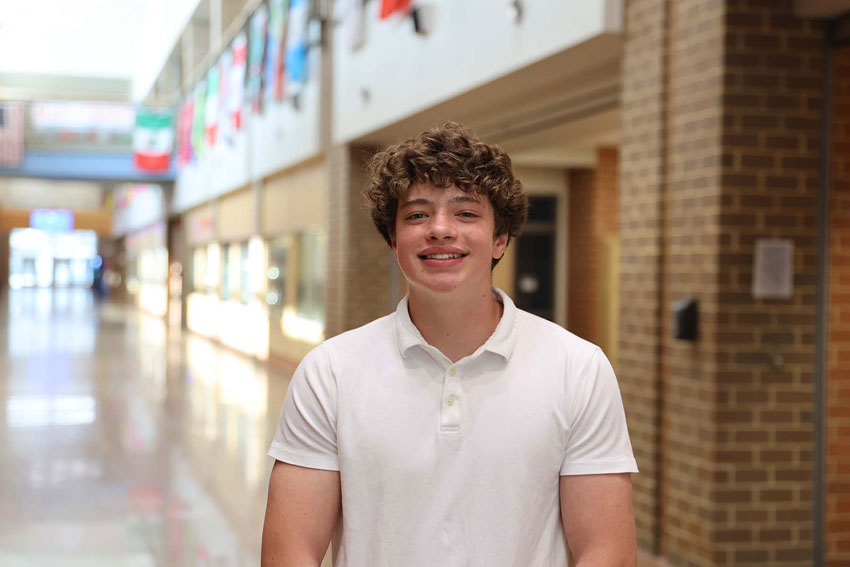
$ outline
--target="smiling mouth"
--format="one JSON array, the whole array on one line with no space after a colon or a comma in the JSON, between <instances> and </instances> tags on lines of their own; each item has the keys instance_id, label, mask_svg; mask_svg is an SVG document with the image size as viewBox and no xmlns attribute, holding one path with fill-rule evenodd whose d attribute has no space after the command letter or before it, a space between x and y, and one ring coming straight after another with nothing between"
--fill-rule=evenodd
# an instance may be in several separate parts
<instances>
[{"instance_id":1,"label":"smiling mouth","mask_svg":"<svg viewBox=\"0 0 850 567\"><path fill-rule=\"evenodd\" d=\"M466 256L466 254L430 254L426 255L420 255L420 258L425 259L445 260L461 258Z\"/></svg>"}]
</instances>

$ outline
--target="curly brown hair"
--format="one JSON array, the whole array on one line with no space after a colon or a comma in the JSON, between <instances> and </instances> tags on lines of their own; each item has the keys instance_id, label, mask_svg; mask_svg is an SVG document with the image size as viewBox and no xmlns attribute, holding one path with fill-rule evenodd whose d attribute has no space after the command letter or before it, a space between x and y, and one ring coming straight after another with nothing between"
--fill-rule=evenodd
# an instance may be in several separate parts
<instances>
[{"instance_id":1,"label":"curly brown hair","mask_svg":"<svg viewBox=\"0 0 850 567\"><path fill-rule=\"evenodd\" d=\"M440 127L428 129L415 137L387 148L373 156L368 165L368 181L362 192L375 226L389 245L394 235L399 198L415 183L429 183L441 189L454 185L463 191L486 195L494 210L496 237L507 233L509 237L518 237L527 217L528 199L519 180L514 177L510 157L497 145L485 143L469 129L457 123L449 122Z\"/></svg>"}]
</instances>

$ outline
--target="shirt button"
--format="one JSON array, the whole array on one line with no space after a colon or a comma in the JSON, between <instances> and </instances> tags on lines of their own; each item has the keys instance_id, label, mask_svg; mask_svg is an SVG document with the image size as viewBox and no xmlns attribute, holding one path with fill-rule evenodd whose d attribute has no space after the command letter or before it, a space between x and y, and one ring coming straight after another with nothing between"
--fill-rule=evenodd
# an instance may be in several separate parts
<instances>
[{"instance_id":1,"label":"shirt button","mask_svg":"<svg viewBox=\"0 0 850 567\"><path fill-rule=\"evenodd\" d=\"M456 369L453 367L452 366L449 370L449 375L453 377L456 375Z\"/></svg>"},{"instance_id":2,"label":"shirt button","mask_svg":"<svg viewBox=\"0 0 850 567\"><path fill-rule=\"evenodd\" d=\"M453 406L455 402L455 400L454 396L448 396L446 402L448 406Z\"/></svg>"},{"instance_id":3,"label":"shirt button","mask_svg":"<svg viewBox=\"0 0 850 567\"><path fill-rule=\"evenodd\" d=\"M426 353L430 354L432 353L432 349L429 347L425 347L425 349Z\"/></svg>"}]
</instances>

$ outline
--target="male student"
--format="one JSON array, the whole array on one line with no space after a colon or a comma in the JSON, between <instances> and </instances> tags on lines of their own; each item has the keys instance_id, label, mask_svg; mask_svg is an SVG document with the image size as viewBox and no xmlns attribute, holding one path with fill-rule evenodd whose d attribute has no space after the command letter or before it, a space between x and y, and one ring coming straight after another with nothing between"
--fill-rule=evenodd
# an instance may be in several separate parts
<instances>
[{"instance_id":1,"label":"male student","mask_svg":"<svg viewBox=\"0 0 850 567\"><path fill-rule=\"evenodd\" d=\"M339 543L335 565L349 567L564 567L570 554L570 566L635 566L636 550L630 475L636 471L619 391L612 368L600 349L550 322L517 309L509 297L491 285L491 269L502 256L511 236L517 237L527 216L527 198L506 154L457 124L449 123L378 153L370 164L371 179L364 193L378 231L390 244L410 289L394 313L324 342L305 357L293 376L270 453L276 460L271 476L263 540L263 566L319 566L339 519Z\"/></svg>"}]
</instances>

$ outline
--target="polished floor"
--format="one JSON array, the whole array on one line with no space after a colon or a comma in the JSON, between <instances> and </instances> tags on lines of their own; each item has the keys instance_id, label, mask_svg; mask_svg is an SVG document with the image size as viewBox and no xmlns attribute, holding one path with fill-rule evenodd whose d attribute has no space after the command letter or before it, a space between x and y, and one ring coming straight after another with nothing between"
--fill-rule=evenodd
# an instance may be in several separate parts
<instances>
[{"instance_id":1,"label":"polished floor","mask_svg":"<svg viewBox=\"0 0 850 567\"><path fill-rule=\"evenodd\" d=\"M88 289L11 290L0 301L0 567L110 567L257 566L270 462L265 453L275 427L288 379L247 358L193 335L169 336L163 321L124 306L96 302Z\"/></svg>"}]
</instances>

